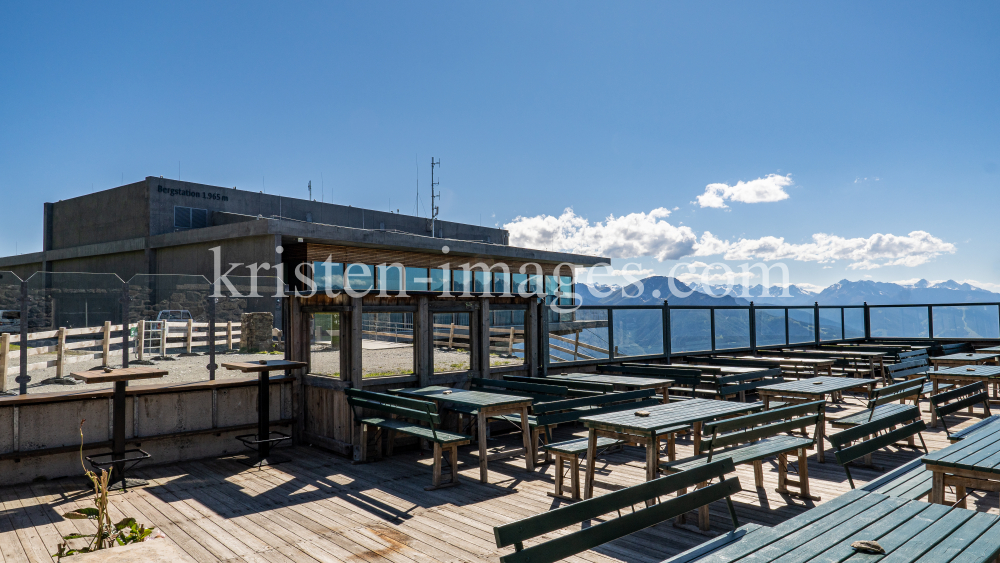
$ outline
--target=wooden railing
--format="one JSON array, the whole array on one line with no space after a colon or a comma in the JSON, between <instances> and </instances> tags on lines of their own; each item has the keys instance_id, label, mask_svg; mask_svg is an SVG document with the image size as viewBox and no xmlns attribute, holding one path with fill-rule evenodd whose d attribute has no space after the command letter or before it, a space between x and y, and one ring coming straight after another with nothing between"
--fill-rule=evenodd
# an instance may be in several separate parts
<instances>
[{"instance_id":1,"label":"wooden railing","mask_svg":"<svg viewBox=\"0 0 1000 563\"><path fill-rule=\"evenodd\" d=\"M608 358L609 350L591 345L580 341L580 332L576 331L573 339L549 333L549 347L550 349L559 351L573 356L573 360L581 359L588 360ZM595 352L603 355L603 358L599 358L592 356L580 351L581 349ZM557 341L565 344L572 345L572 349L555 344L553 341ZM557 357L550 354L550 358L557 361L567 361L566 359Z\"/></svg>"},{"instance_id":2,"label":"wooden railing","mask_svg":"<svg viewBox=\"0 0 1000 563\"><path fill-rule=\"evenodd\" d=\"M190 320L177 322L165 321L148 321L140 320L137 326L137 334L136 355L139 360L144 360L147 353L148 334L153 333L160 356L168 356L170 349L183 348L184 353L191 353L194 346L209 346L209 322L194 322ZM214 345L224 344L227 350L234 350L240 341L241 331L241 324L228 321L224 323L216 323L216 329Z\"/></svg>"}]
</instances>

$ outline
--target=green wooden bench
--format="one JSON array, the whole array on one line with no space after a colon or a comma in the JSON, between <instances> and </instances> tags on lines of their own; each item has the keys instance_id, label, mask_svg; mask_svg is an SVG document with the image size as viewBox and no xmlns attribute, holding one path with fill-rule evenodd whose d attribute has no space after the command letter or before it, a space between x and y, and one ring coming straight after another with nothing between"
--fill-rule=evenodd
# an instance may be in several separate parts
<instances>
[{"instance_id":1,"label":"green wooden bench","mask_svg":"<svg viewBox=\"0 0 1000 563\"><path fill-rule=\"evenodd\" d=\"M583 552L676 517L715 501L726 499L734 529L739 529L739 524L731 496L742 489L736 477L725 478L727 474L734 472L732 460L722 459L712 463L589 499L494 528L496 543L499 548L514 546L515 552L500 557L501 563L551 563ZM525 548L524 542L561 529L582 524L588 521L595 521L589 526ZM657 502L662 497L715 479L719 482L701 487L691 492ZM616 511L620 516L601 521L597 520ZM622 513L622 509L632 507L632 511ZM637 504L642 508L634 510Z\"/></svg>"},{"instance_id":2,"label":"green wooden bench","mask_svg":"<svg viewBox=\"0 0 1000 563\"><path fill-rule=\"evenodd\" d=\"M471 436L440 430L441 418L435 403L356 389L348 388L345 393L356 424L361 425L361 459L367 461L368 427L375 427L386 432L387 456L392 454L394 438L397 433L413 436L431 442L433 446L433 466L432 485L424 489L430 490L459 484L457 469L457 447L471 442ZM450 481L442 485L442 464L443 450L448 450L450 467ZM388 415L388 417L364 416L364 411L374 411ZM381 443L380 436L376 440Z\"/></svg>"},{"instance_id":3,"label":"green wooden bench","mask_svg":"<svg viewBox=\"0 0 1000 563\"><path fill-rule=\"evenodd\" d=\"M839 428L847 428L881 419L907 409L905 401L910 400L917 406L927 380L927 377L919 377L874 390L865 410L860 411L854 414L832 421L832 426Z\"/></svg>"},{"instance_id":4,"label":"green wooden bench","mask_svg":"<svg viewBox=\"0 0 1000 563\"><path fill-rule=\"evenodd\" d=\"M870 457L873 452L906 439L911 442L914 435L919 436L925 455L927 451L921 432L926 429L918 407L906 404L906 408L889 416L861 424L826 437L834 445L837 462L845 469L851 488L856 488L849 467L850 462L865 457ZM909 499L917 499L930 493L931 487L932 472L924 470L922 462L919 466L913 462L865 486L864 489Z\"/></svg>"},{"instance_id":5,"label":"green wooden bench","mask_svg":"<svg viewBox=\"0 0 1000 563\"><path fill-rule=\"evenodd\" d=\"M658 377L672 380L673 384L668 390L671 398L680 397L679 393L687 394L693 397L703 393L699 386L706 384L710 384L714 381L711 376L703 375L701 369L667 365L660 366L625 364L615 365L602 364L597 366L597 372L603 374L642 377ZM707 393L709 399L715 396L711 393Z\"/></svg>"},{"instance_id":6,"label":"green wooden bench","mask_svg":"<svg viewBox=\"0 0 1000 563\"><path fill-rule=\"evenodd\" d=\"M816 445L816 426L823 423L825 401L815 401L739 417L704 423L702 436L709 436L701 441L699 455L682 460L661 462L659 467L665 472L686 471L706 464L720 458L731 459L735 465L753 463L756 487L763 487L763 460L776 456L779 460L778 493L816 500L821 499L810 494L806 450ZM787 477L788 453L797 453L799 480L792 480ZM798 430L806 433L809 426L814 426L812 437L781 433ZM700 517L703 530L708 518L707 511ZM798 492L789 491L788 485L798 487Z\"/></svg>"},{"instance_id":7,"label":"green wooden bench","mask_svg":"<svg viewBox=\"0 0 1000 563\"><path fill-rule=\"evenodd\" d=\"M957 343L941 344L939 350L939 355L947 355L961 353L973 353L974 349L971 343L965 342L961 343Z\"/></svg>"},{"instance_id":8,"label":"green wooden bench","mask_svg":"<svg viewBox=\"0 0 1000 563\"><path fill-rule=\"evenodd\" d=\"M919 350L923 354L909 357L904 361L886 366L886 372L887 384L892 384L902 382L916 377L925 376L925 380L920 394L922 398L933 393L933 383L926 381L926 374L933 369L929 364L927 357L926 350ZM939 384L938 389L939 392L950 388L954 385L948 384Z\"/></svg>"},{"instance_id":9,"label":"green wooden bench","mask_svg":"<svg viewBox=\"0 0 1000 563\"><path fill-rule=\"evenodd\" d=\"M1000 416L991 414L987 389L985 383L981 381L934 395L930 398L931 404L938 418L942 423L951 442L956 442L965 438L974 433L987 428L993 428L1000 431ZM977 404L982 404L984 411L985 418L977 423L957 431L952 431L947 424L946 417L966 408L970 409Z\"/></svg>"},{"instance_id":10,"label":"green wooden bench","mask_svg":"<svg viewBox=\"0 0 1000 563\"><path fill-rule=\"evenodd\" d=\"M568 391L567 395L575 394L581 396L604 394L614 392L614 386L610 384L584 381L577 381L566 379L552 380L541 377L517 376L507 375L503 377L505 381L563 386L567 387ZM582 391L586 393L578 393Z\"/></svg>"},{"instance_id":11,"label":"green wooden bench","mask_svg":"<svg viewBox=\"0 0 1000 563\"><path fill-rule=\"evenodd\" d=\"M726 401L736 395L741 402L746 402L746 393L755 391L758 387L785 382L780 368L770 368L759 371L727 375L719 374L713 376L716 393L715 397Z\"/></svg>"}]
</instances>

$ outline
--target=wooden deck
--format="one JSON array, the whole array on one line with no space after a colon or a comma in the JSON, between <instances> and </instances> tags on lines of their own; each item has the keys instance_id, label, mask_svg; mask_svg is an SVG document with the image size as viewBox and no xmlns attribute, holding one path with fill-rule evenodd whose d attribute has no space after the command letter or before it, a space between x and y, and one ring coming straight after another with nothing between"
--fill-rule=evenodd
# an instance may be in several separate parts
<instances>
[{"instance_id":1,"label":"wooden deck","mask_svg":"<svg viewBox=\"0 0 1000 563\"><path fill-rule=\"evenodd\" d=\"M496 561L505 551L495 548L492 527L564 504L546 495L553 490L553 465L543 465L528 474L520 457L490 464L490 484L480 484L473 448L463 448L460 460L462 486L430 492L423 490L430 482L430 454L399 450L392 458L358 466L341 457L316 448L301 446L286 450L296 461L261 470L250 469L233 459L209 459L148 468L138 473L150 481L149 487L110 496L114 520L128 515L162 530L171 541L197 561L419 563L439 561ZM90 522L61 518L63 512L90 504L83 478L37 482L29 485L0 488L0 562L51 561L61 536L74 532L91 533ZM705 541L706 535L665 523L570 559L579 562L655 562ZM755 489L751 465L736 468L744 490L734 498L740 521L774 525L817 504L775 494L777 463L765 463L765 489ZM640 483L644 478L644 452L636 447L599 458L595 496L612 488ZM826 464L809 462L813 493L828 501L850 489L845 475L828 448ZM917 456L911 449L892 450L875 455L875 463L891 469ZM997 495L972 492L969 509L998 513ZM728 530L724 502L712 506L712 531ZM942 429L932 429L924 434L931 451L948 445ZM834 419L859 410L860 402L848 396L849 407L832 407L827 414ZM856 481L875 479L881 472L862 468L852 469ZM489 445L517 444L520 438L517 434L500 437ZM581 426L561 428L558 436L586 435ZM690 440L679 439L678 456L691 455Z\"/></svg>"}]
</instances>

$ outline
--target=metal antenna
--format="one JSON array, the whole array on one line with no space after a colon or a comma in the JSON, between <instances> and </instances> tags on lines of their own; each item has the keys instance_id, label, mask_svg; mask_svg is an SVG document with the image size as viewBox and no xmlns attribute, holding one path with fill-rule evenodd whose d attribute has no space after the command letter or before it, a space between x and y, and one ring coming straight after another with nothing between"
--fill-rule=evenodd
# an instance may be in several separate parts
<instances>
[{"instance_id":1,"label":"metal antenna","mask_svg":"<svg viewBox=\"0 0 1000 563\"><path fill-rule=\"evenodd\" d=\"M434 177L434 171L435 167L440 167L440 158L436 162L433 156L431 162L431 201L432 237L436 237L436 218L439 212L439 208L435 204L435 198L439 203L440 199L440 190L435 195L435 186L439 185L440 182L435 182Z\"/></svg>"},{"instance_id":2,"label":"metal antenna","mask_svg":"<svg viewBox=\"0 0 1000 563\"><path fill-rule=\"evenodd\" d=\"M312 201L313 201L312 192L311 181L308 182L309 200Z\"/></svg>"}]
</instances>

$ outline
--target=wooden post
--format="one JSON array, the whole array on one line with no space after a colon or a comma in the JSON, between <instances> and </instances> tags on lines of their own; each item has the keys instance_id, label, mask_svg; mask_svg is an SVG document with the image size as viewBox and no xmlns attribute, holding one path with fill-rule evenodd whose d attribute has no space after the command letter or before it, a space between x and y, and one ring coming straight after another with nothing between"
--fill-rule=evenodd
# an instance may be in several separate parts
<instances>
[{"instance_id":1,"label":"wooden post","mask_svg":"<svg viewBox=\"0 0 1000 563\"><path fill-rule=\"evenodd\" d=\"M226 345L228 350L231 351L233 350L233 321L227 321L226 330Z\"/></svg>"},{"instance_id":2,"label":"wooden post","mask_svg":"<svg viewBox=\"0 0 1000 563\"><path fill-rule=\"evenodd\" d=\"M169 329L168 321L160 321L161 323L160 348L160 357L167 357L167 341Z\"/></svg>"},{"instance_id":3,"label":"wooden post","mask_svg":"<svg viewBox=\"0 0 1000 563\"><path fill-rule=\"evenodd\" d=\"M358 389L363 389L362 344L362 299L357 297L351 297L351 310L347 314L349 323L344 323L342 314L341 330L342 334L341 338L342 374L345 378L350 380L353 388ZM353 436L353 459L357 462L365 461L362 455L362 425L355 425ZM347 333L345 339L343 335L345 328ZM346 354L343 348L346 343L347 349Z\"/></svg>"},{"instance_id":4,"label":"wooden post","mask_svg":"<svg viewBox=\"0 0 1000 563\"><path fill-rule=\"evenodd\" d=\"M143 361L144 357L144 350L145 328L145 320L140 319L137 324L137 340L136 349L137 357L138 361Z\"/></svg>"},{"instance_id":5,"label":"wooden post","mask_svg":"<svg viewBox=\"0 0 1000 563\"><path fill-rule=\"evenodd\" d=\"M102 366L106 368L109 364L111 329L111 321L105 321L103 330L102 353ZM127 332L127 324L123 325L123 330Z\"/></svg>"},{"instance_id":6,"label":"wooden post","mask_svg":"<svg viewBox=\"0 0 1000 563\"><path fill-rule=\"evenodd\" d=\"M573 359L577 361L579 354L578 349L579 351L579 341L580 331L574 331L575 339L574 350L574 354Z\"/></svg>"},{"instance_id":7,"label":"wooden post","mask_svg":"<svg viewBox=\"0 0 1000 563\"><path fill-rule=\"evenodd\" d=\"M534 376L538 375L538 354L539 338L537 308L536 303L532 302L526 307L524 318L525 319L523 340L524 346L524 362L527 372L530 376Z\"/></svg>"},{"instance_id":8,"label":"wooden post","mask_svg":"<svg viewBox=\"0 0 1000 563\"><path fill-rule=\"evenodd\" d=\"M480 298L480 310L479 321L480 325L478 329L481 336L480 340L480 344L481 354L480 352L481 363L480 372L483 379L490 379L490 339L491 335L489 305L489 298Z\"/></svg>"},{"instance_id":9,"label":"wooden post","mask_svg":"<svg viewBox=\"0 0 1000 563\"><path fill-rule=\"evenodd\" d=\"M186 353L190 354L192 352L193 336L193 319L187 319L186 336Z\"/></svg>"},{"instance_id":10,"label":"wooden post","mask_svg":"<svg viewBox=\"0 0 1000 563\"><path fill-rule=\"evenodd\" d=\"M515 328L512 326L510 329L508 343L508 354L512 356L514 355L515 332Z\"/></svg>"},{"instance_id":11,"label":"wooden post","mask_svg":"<svg viewBox=\"0 0 1000 563\"><path fill-rule=\"evenodd\" d=\"M9 366L10 338L10 333L2 333L0 336L0 393L7 391L7 371Z\"/></svg>"},{"instance_id":12,"label":"wooden post","mask_svg":"<svg viewBox=\"0 0 1000 563\"><path fill-rule=\"evenodd\" d=\"M64 375L64 362L66 338L66 327L59 327L57 337L57 348L56 352L57 356L56 361L57 361L56 368L56 377L61 379Z\"/></svg>"},{"instance_id":13,"label":"wooden post","mask_svg":"<svg viewBox=\"0 0 1000 563\"><path fill-rule=\"evenodd\" d=\"M417 309L413 317L413 342L414 372L418 377L419 387L430 385L430 378L433 373L433 336L432 315L429 309L429 297L420 295L417 299Z\"/></svg>"},{"instance_id":14,"label":"wooden post","mask_svg":"<svg viewBox=\"0 0 1000 563\"><path fill-rule=\"evenodd\" d=\"M450 326L448 345L449 350L453 350L454 345L455 324L453 320Z\"/></svg>"}]
</instances>

